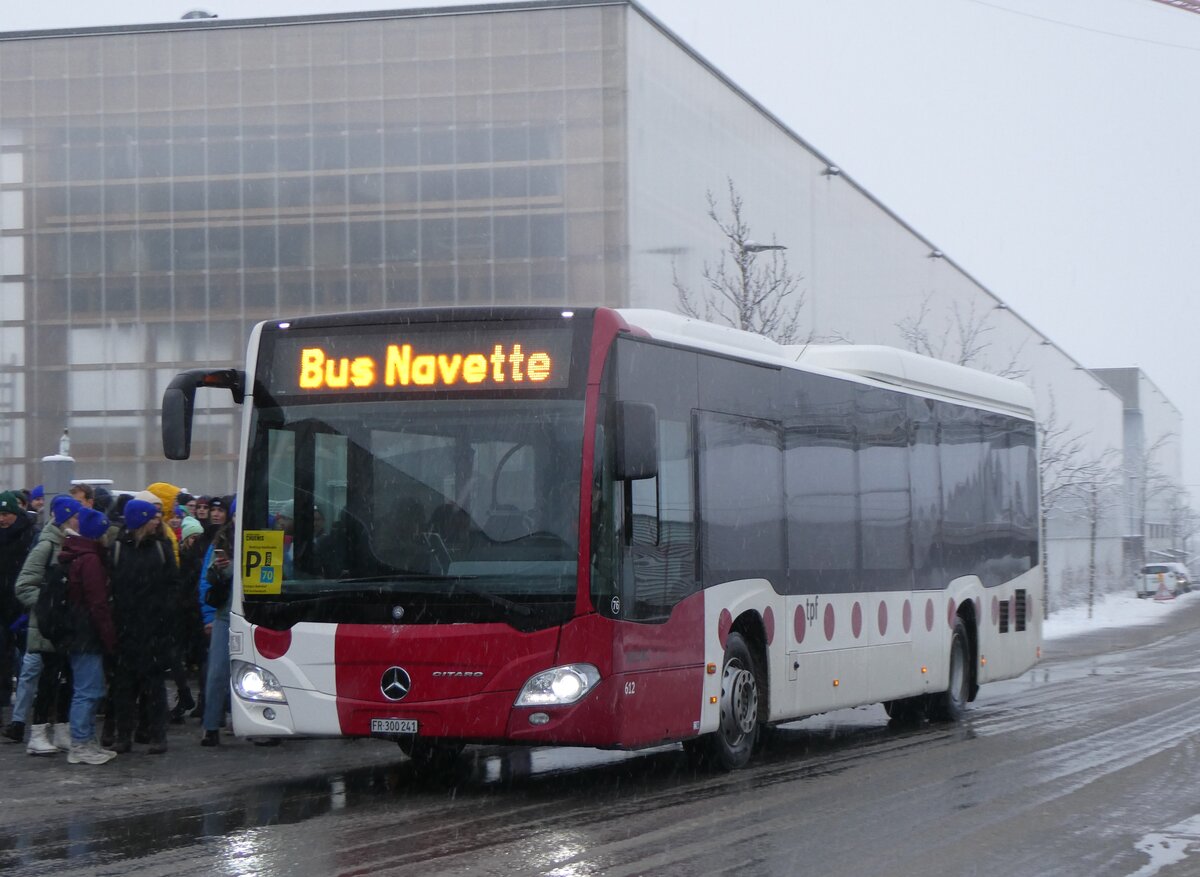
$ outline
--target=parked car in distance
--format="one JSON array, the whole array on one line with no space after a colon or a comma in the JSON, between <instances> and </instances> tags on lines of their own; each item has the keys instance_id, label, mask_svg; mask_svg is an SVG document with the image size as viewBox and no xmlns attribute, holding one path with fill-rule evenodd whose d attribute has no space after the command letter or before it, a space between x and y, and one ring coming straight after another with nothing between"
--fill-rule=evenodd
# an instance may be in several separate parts
<instances>
[{"instance_id":1,"label":"parked car in distance","mask_svg":"<svg viewBox=\"0 0 1200 877\"><path fill-rule=\"evenodd\" d=\"M1167 592L1174 596L1191 591L1190 573L1184 564L1175 562L1145 564L1141 569L1137 581L1137 596L1141 598L1154 597L1159 591L1161 585L1165 585Z\"/></svg>"}]
</instances>

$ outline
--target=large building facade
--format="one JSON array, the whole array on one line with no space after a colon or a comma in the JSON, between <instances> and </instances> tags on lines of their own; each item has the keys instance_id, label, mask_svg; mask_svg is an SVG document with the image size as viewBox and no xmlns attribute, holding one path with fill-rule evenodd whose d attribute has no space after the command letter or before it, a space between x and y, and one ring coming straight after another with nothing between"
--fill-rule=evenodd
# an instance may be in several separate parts
<instances>
[{"instance_id":1,"label":"large building facade","mask_svg":"<svg viewBox=\"0 0 1200 877\"><path fill-rule=\"evenodd\" d=\"M25 485L37 479L37 462L69 427L78 473L138 486L163 477L207 493L233 484L238 411L223 394L202 394L192 462L166 463L159 448L158 402L170 377L181 368L238 363L252 323L277 316L426 304L598 304L679 309L677 283L695 291L728 243L708 214L710 200L722 212L733 188L756 239L783 245L802 294L801 337L910 346L920 336L936 355L1028 380L1045 408L1083 435L1083 453L1097 455L1123 446L1121 398L637 6L628 0L556 1L247 22L204 20L158 26L0 35L0 482ZM1119 569L1125 528L1114 524L1102 534L1102 554ZM1065 542L1051 559L1051 583L1082 563Z\"/></svg>"}]
</instances>

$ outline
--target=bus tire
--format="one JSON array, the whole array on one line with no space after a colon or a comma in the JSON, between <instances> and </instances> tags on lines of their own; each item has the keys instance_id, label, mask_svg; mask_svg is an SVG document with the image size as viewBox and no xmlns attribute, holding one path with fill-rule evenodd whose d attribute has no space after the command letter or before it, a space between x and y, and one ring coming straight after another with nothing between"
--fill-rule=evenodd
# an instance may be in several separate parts
<instances>
[{"instance_id":1,"label":"bus tire","mask_svg":"<svg viewBox=\"0 0 1200 877\"><path fill-rule=\"evenodd\" d=\"M402 753L407 756L420 767L439 769L447 769L455 763L466 745L456 741L436 741L418 737L402 737L396 741Z\"/></svg>"},{"instance_id":2,"label":"bus tire","mask_svg":"<svg viewBox=\"0 0 1200 877\"><path fill-rule=\"evenodd\" d=\"M758 711L759 696L755 660L751 651L741 634L731 633L728 638L724 654L720 700L720 723L717 730L698 739L685 748L705 764L723 771L731 771L745 766L753 753L759 732Z\"/></svg>"},{"instance_id":3,"label":"bus tire","mask_svg":"<svg viewBox=\"0 0 1200 877\"><path fill-rule=\"evenodd\" d=\"M929 716L933 721L956 722L964 717L969 699L972 681L971 676L970 647L965 624L961 618L956 618L950 645L949 660L949 684L947 690L931 696L929 706Z\"/></svg>"},{"instance_id":4,"label":"bus tire","mask_svg":"<svg viewBox=\"0 0 1200 877\"><path fill-rule=\"evenodd\" d=\"M885 702L883 706L885 711L892 722L897 726L913 726L919 724L925 717L927 708L926 697L922 695Z\"/></svg>"}]
</instances>

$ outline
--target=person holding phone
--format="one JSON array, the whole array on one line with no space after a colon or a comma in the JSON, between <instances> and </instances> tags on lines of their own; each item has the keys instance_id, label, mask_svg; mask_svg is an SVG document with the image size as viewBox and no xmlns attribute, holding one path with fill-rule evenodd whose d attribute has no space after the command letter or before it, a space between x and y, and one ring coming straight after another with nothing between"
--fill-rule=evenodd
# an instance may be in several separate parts
<instances>
[{"instance_id":1,"label":"person holding phone","mask_svg":"<svg viewBox=\"0 0 1200 877\"><path fill-rule=\"evenodd\" d=\"M235 497L222 498L218 506L227 509L228 517L214 536L205 560L201 580L200 599L211 615L206 615L206 630L210 637L204 700L202 746L217 746L220 741L220 729L224 726L229 694L229 619L234 569L232 563L236 502Z\"/></svg>"}]
</instances>

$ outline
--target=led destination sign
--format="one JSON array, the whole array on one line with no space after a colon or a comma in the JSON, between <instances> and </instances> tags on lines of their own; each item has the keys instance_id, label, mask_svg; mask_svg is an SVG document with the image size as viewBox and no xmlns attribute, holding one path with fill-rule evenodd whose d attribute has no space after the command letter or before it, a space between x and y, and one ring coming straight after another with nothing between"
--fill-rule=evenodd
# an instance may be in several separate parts
<instances>
[{"instance_id":1,"label":"led destination sign","mask_svg":"<svg viewBox=\"0 0 1200 877\"><path fill-rule=\"evenodd\" d=\"M568 386L572 334L569 328L558 330L494 327L416 328L405 326L378 333L335 329L321 334L283 335L277 342L270 381L273 391L288 393L508 389L513 391L560 388Z\"/></svg>"}]
</instances>

